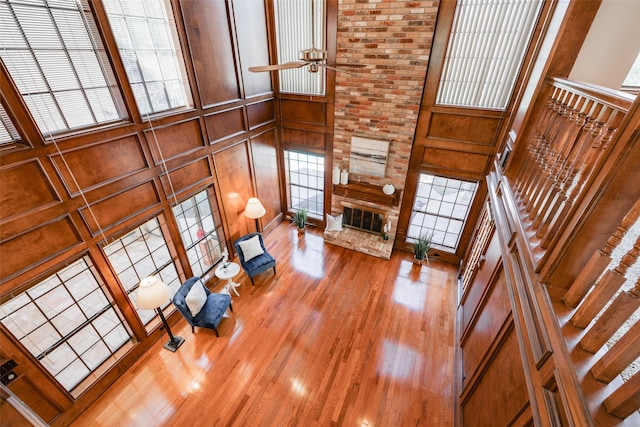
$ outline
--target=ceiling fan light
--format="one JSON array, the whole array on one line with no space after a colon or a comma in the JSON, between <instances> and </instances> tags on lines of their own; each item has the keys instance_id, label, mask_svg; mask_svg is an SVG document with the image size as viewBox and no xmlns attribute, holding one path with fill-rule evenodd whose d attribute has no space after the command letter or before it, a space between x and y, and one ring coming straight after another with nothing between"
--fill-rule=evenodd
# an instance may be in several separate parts
<instances>
[{"instance_id":1,"label":"ceiling fan light","mask_svg":"<svg viewBox=\"0 0 640 427\"><path fill-rule=\"evenodd\" d=\"M315 48L306 49L299 52L299 56L300 60L306 61L315 62L323 61L327 59L327 51Z\"/></svg>"}]
</instances>

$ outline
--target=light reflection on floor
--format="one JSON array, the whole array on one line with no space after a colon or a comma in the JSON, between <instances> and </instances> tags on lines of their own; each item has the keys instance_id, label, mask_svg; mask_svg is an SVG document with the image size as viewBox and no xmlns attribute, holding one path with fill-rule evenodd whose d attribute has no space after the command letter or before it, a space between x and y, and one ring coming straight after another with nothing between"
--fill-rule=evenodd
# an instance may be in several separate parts
<instances>
[{"instance_id":1,"label":"light reflection on floor","mask_svg":"<svg viewBox=\"0 0 640 427\"><path fill-rule=\"evenodd\" d=\"M383 340L379 362L378 371L381 376L387 376L395 380L410 380L415 366L423 363L422 356L414 349L405 345L385 339Z\"/></svg>"},{"instance_id":2,"label":"light reflection on floor","mask_svg":"<svg viewBox=\"0 0 640 427\"><path fill-rule=\"evenodd\" d=\"M322 254L324 241L322 235L306 233L302 236L298 236L296 231L292 231L291 235L295 245L292 254L292 258L291 262L294 269L311 277L316 278L322 278L325 274Z\"/></svg>"}]
</instances>

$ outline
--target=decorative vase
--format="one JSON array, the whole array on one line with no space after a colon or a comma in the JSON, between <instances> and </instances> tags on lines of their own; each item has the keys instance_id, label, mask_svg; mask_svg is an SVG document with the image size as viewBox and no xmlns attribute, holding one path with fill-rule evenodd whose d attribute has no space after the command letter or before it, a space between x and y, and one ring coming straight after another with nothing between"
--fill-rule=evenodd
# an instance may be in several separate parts
<instances>
[{"instance_id":1,"label":"decorative vase","mask_svg":"<svg viewBox=\"0 0 640 427\"><path fill-rule=\"evenodd\" d=\"M339 167L335 166L334 168L333 166L332 177L332 183L333 185L337 185L341 183L340 182L341 172Z\"/></svg>"},{"instance_id":2,"label":"decorative vase","mask_svg":"<svg viewBox=\"0 0 640 427\"><path fill-rule=\"evenodd\" d=\"M346 170L342 170L340 176L340 184L345 185L349 184L348 183L348 170L344 169Z\"/></svg>"}]
</instances>

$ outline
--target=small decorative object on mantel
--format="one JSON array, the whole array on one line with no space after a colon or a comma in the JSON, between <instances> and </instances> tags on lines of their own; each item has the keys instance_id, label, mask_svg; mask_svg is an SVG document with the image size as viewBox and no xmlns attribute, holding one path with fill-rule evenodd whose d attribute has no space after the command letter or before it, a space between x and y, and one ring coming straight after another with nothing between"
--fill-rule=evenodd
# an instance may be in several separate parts
<instances>
[{"instance_id":1,"label":"small decorative object on mantel","mask_svg":"<svg viewBox=\"0 0 640 427\"><path fill-rule=\"evenodd\" d=\"M383 193L387 195L391 195L395 192L395 188L392 184L388 183L387 182L382 188Z\"/></svg>"},{"instance_id":2,"label":"small decorative object on mantel","mask_svg":"<svg viewBox=\"0 0 640 427\"><path fill-rule=\"evenodd\" d=\"M340 184L345 185L349 184L348 183L348 177L349 173L348 170L344 169L346 170L342 170L340 176Z\"/></svg>"},{"instance_id":3,"label":"small decorative object on mantel","mask_svg":"<svg viewBox=\"0 0 640 427\"><path fill-rule=\"evenodd\" d=\"M306 209L302 208L297 210L294 214L292 218L292 223L296 224L298 233L298 236L302 236L305 232L305 228L307 220L307 213Z\"/></svg>"},{"instance_id":4,"label":"small decorative object on mantel","mask_svg":"<svg viewBox=\"0 0 640 427\"><path fill-rule=\"evenodd\" d=\"M391 221L392 220L388 219L383 228L383 240L387 241L389 238L389 233L391 230Z\"/></svg>"},{"instance_id":5,"label":"small decorative object on mantel","mask_svg":"<svg viewBox=\"0 0 640 427\"><path fill-rule=\"evenodd\" d=\"M333 185L337 185L340 184L340 178L341 172L339 167L338 166L334 166L333 168L332 175L332 183Z\"/></svg>"},{"instance_id":6,"label":"small decorative object on mantel","mask_svg":"<svg viewBox=\"0 0 640 427\"><path fill-rule=\"evenodd\" d=\"M420 236L420 237L415 239L413 244L414 246L414 257L413 264L421 266L424 262L426 260L428 264L429 258L429 253L431 250L433 233L429 234L425 233Z\"/></svg>"}]
</instances>

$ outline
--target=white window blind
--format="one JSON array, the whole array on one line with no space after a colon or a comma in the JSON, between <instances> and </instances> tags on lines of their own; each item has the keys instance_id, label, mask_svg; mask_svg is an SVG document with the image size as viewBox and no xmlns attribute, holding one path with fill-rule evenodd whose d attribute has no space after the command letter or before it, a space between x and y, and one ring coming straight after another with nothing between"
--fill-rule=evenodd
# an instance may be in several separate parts
<instances>
[{"instance_id":1,"label":"white window blind","mask_svg":"<svg viewBox=\"0 0 640 427\"><path fill-rule=\"evenodd\" d=\"M437 103L447 105L500 109L506 108L541 6L543 2L536 0L458 0L454 21L449 40L442 74L437 95Z\"/></svg>"},{"instance_id":2,"label":"white window blind","mask_svg":"<svg viewBox=\"0 0 640 427\"><path fill-rule=\"evenodd\" d=\"M46 136L57 133L119 119L123 116L118 110L113 97L117 94L115 80L90 11L86 1L60 0L43 0L39 2L30 2L10 0L0 0L0 56L21 94L40 130Z\"/></svg>"},{"instance_id":3,"label":"white window blind","mask_svg":"<svg viewBox=\"0 0 640 427\"><path fill-rule=\"evenodd\" d=\"M316 48L325 50L325 0L276 0L274 3L278 64L299 60L299 51L311 48L315 39ZM325 95L325 89L326 69L321 66L317 73L309 72L307 66L299 68L279 71L280 92L316 95ZM314 9L315 24L314 22L315 35L312 35L312 27L311 23L312 15L312 5Z\"/></svg>"},{"instance_id":4,"label":"white window blind","mask_svg":"<svg viewBox=\"0 0 640 427\"><path fill-rule=\"evenodd\" d=\"M6 112L3 106L0 103L0 147L5 146L9 144L20 140L20 137L12 122Z\"/></svg>"},{"instance_id":5,"label":"white window blind","mask_svg":"<svg viewBox=\"0 0 640 427\"><path fill-rule=\"evenodd\" d=\"M113 33L141 115L161 112L187 106L191 101L188 95L188 86L182 54L180 50L174 22L170 7L164 0L146 0L142 1L120 0L104 0L104 4Z\"/></svg>"}]
</instances>

